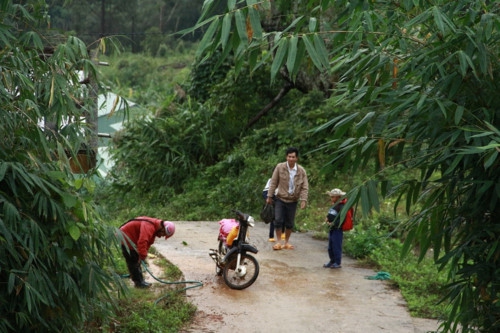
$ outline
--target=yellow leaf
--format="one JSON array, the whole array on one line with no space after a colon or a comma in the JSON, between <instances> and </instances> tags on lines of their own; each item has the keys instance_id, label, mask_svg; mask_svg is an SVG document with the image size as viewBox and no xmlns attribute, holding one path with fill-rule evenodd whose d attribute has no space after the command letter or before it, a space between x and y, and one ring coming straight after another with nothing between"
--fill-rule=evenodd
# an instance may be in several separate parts
<instances>
[{"instance_id":1,"label":"yellow leaf","mask_svg":"<svg viewBox=\"0 0 500 333\"><path fill-rule=\"evenodd\" d=\"M247 37L249 41L251 41L253 36L253 31L250 20L250 19L249 15L246 20L246 27Z\"/></svg>"},{"instance_id":2,"label":"yellow leaf","mask_svg":"<svg viewBox=\"0 0 500 333\"><path fill-rule=\"evenodd\" d=\"M383 139L379 139L378 142L378 155L380 167L382 169L386 168L385 167L385 143Z\"/></svg>"},{"instance_id":3,"label":"yellow leaf","mask_svg":"<svg viewBox=\"0 0 500 333\"><path fill-rule=\"evenodd\" d=\"M50 93L49 106L52 106L54 94L55 78L54 76L52 79Z\"/></svg>"}]
</instances>

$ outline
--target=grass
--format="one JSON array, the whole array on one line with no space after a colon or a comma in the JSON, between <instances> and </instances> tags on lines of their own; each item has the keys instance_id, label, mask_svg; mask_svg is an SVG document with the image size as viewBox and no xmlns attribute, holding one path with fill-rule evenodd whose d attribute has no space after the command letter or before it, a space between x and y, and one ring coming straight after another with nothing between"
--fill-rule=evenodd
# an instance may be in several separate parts
<instances>
[{"instance_id":1,"label":"grass","mask_svg":"<svg viewBox=\"0 0 500 333\"><path fill-rule=\"evenodd\" d=\"M86 325L84 332L96 333L104 331L126 333L146 332L163 333L177 332L191 321L196 309L195 305L187 301L185 295L185 284L163 284L155 282L149 289L137 289L130 287L125 295L116 296L117 310L114 318L110 318L107 323L102 324L90 323ZM149 253L154 255L154 259L148 259L149 264L160 268L162 273L157 278L163 281L182 281L183 275L179 268L171 263L159 254L152 246ZM128 274L125 261L118 251L115 259L118 273L126 278Z\"/></svg>"}]
</instances>

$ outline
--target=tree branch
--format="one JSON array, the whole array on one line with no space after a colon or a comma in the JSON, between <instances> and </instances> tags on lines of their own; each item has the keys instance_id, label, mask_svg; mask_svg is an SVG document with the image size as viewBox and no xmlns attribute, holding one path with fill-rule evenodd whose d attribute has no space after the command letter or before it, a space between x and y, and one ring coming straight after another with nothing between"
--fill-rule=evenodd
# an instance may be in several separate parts
<instances>
[{"instance_id":1,"label":"tree branch","mask_svg":"<svg viewBox=\"0 0 500 333\"><path fill-rule=\"evenodd\" d=\"M246 128L250 128L252 126L261 118L271 110L293 87L293 84L289 82L285 82L285 84L280 91L273 100L269 103L252 119L247 123Z\"/></svg>"}]
</instances>

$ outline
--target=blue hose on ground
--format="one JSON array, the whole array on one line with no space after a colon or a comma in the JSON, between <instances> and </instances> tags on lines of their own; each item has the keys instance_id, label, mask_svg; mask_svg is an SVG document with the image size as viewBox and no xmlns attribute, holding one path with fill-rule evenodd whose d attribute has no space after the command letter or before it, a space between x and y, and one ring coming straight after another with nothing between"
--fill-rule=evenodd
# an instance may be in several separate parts
<instances>
[{"instance_id":1,"label":"blue hose on ground","mask_svg":"<svg viewBox=\"0 0 500 333\"><path fill-rule=\"evenodd\" d=\"M376 275L372 276L367 276L364 278L371 280L387 280L391 279L391 277L390 273L382 271L378 271Z\"/></svg>"},{"instance_id":2,"label":"blue hose on ground","mask_svg":"<svg viewBox=\"0 0 500 333\"><path fill-rule=\"evenodd\" d=\"M145 270L157 281L164 284L193 284L195 285L184 287L186 288L178 289L174 290L159 298L154 302L155 305L159 303L160 301L174 293L181 292L189 289L203 286L203 283L200 281L165 281L160 279L153 275L153 273L149 270L145 261L142 261L142 264Z\"/></svg>"}]
</instances>

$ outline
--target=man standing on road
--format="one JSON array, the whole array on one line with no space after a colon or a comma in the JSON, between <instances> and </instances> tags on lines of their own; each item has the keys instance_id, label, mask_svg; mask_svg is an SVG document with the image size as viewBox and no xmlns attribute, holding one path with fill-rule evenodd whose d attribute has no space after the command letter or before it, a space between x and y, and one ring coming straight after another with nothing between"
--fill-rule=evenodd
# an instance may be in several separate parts
<instances>
[{"instance_id":1,"label":"man standing on road","mask_svg":"<svg viewBox=\"0 0 500 333\"><path fill-rule=\"evenodd\" d=\"M277 238L277 242L273 247L274 250L289 249L294 249L294 246L289 243L290 236L294 226L295 214L299 200L301 209L306 207L308 196L308 181L306 172L304 168L297 164L299 153L296 147L291 147L286 150L286 162L280 163L274 169L269 188L268 193L276 193L275 200L275 230ZM285 226L285 241L283 245L281 242L282 226ZM268 196L266 200L267 204L272 204L273 200L272 196Z\"/></svg>"},{"instance_id":2,"label":"man standing on road","mask_svg":"<svg viewBox=\"0 0 500 333\"><path fill-rule=\"evenodd\" d=\"M128 221L119 228L123 235L122 248L122 253L126 261L130 276L137 288L147 288L151 285L145 281L141 269L141 261L146 260L149 249L154 242L156 237L161 237L170 238L175 232L175 224L171 222L151 217L141 216Z\"/></svg>"}]
</instances>

